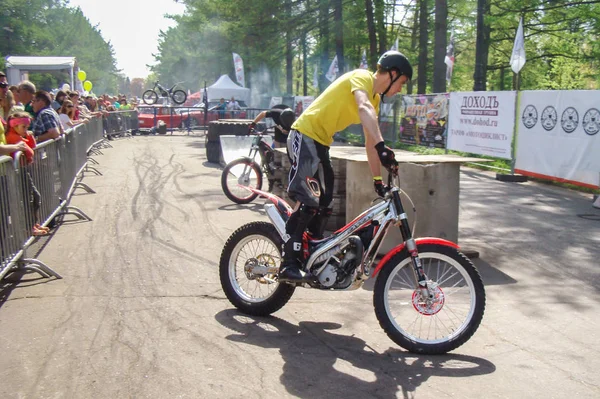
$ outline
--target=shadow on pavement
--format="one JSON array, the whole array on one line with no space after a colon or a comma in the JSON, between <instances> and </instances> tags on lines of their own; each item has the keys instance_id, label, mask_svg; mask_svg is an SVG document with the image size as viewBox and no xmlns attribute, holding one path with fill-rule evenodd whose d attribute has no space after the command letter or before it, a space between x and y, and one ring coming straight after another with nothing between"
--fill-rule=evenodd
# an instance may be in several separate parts
<instances>
[{"instance_id":1,"label":"shadow on pavement","mask_svg":"<svg viewBox=\"0 0 600 399\"><path fill-rule=\"evenodd\" d=\"M187 145L187 146L199 149L205 149L206 147L206 145L203 139L199 139L191 141L185 145Z\"/></svg>"},{"instance_id":2,"label":"shadow on pavement","mask_svg":"<svg viewBox=\"0 0 600 399\"><path fill-rule=\"evenodd\" d=\"M259 203L245 204L230 204L221 206L217 208L218 210L229 211L240 211L247 210L261 214L265 214L264 207L264 201ZM257 201L261 201L261 199L257 199Z\"/></svg>"},{"instance_id":3,"label":"shadow on pavement","mask_svg":"<svg viewBox=\"0 0 600 399\"><path fill-rule=\"evenodd\" d=\"M45 284L57 280L55 277L46 278L35 272L19 269L6 275L5 278L0 281L0 310L7 301L8 301L13 291L19 288L29 287L41 284Z\"/></svg>"},{"instance_id":4,"label":"shadow on pavement","mask_svg":"<svg viewBox=\"0 0 600 399\"><path fill-rule=\"evenodd\" d=\"M217 163L214 163L206 161L202 163L203 166L208 168L217 169L222 169L222 167L221 165Z\"/></svg>"},{"instance_id":5,"label":"shadow on pavement","mask_svg":"<svg viewBox=\"0 0 600 399\"><path fill-rule=\"evenodd\" d=\"M485 286L494 285L516 284L518 281L509 276L480 258L471 260L479 271Z\"/></svg>"},{"instance_id":6,"label":"shadow on pavement","mask_svg":"<svg viewBox=\"0 0 600 399\"><path fill-rule=\"evenodd\" d=\"M250 317L232 309L219 312L215 317L218 322L236 333L226 336L228 340L267 349L279 349L284 363L280 381L291 395L304 398L337 397L343 392L345 398L385 397L397 397L397 392L402 392L403 397L413 397L417 389L432 376L463 378L493 373L496 369L495 365L487 360L470 356L454 354L434 356L420 356L392 348L380 353L368 346L365 341L354 336L336 334L331 331L341 328L341 324L317 322L301 322L295 325L276 317ZM272 370L265 376L256 375L257 380L271 376Z\"/></svg>"},{"instance_id":7,"label":"shadow on pavement","mask_svg":"<svg viewBox=\"0 0 600 399\"><path fill-rule=\"evenodd\" d=\"M600 255L600 236L598 232L600 213L593 209L587 195L574 191L534 182L520 184L499 182L492 177L476 171L461 168L460 195L460 241L465 240L477 249L478 242L487 250L488 256L486 260L503 271L475 262L482 272L485 284L515 284L510 275L519 267L521 272L528 263L535 269L535 279L549 281L560 281L567 277L573 277L591 286L599 293L600 285L597 266ZM552 295L562 299L558 293L550 291Z\"/></svg>"}]
</instances>

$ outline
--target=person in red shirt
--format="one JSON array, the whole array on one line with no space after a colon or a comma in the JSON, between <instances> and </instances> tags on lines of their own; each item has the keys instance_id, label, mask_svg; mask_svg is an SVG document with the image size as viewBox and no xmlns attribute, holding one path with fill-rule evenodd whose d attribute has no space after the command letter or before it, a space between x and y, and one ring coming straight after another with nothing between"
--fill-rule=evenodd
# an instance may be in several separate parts
<instances>
[{"instance_id":1,"label":"person in red shirt","mask_svg":"<svg viewBox=\"0 0 600 399\"><path fill-rule=\"evenodd\" d=\"M27 146L26 150L24 152L28 164L32 163L34 154L33 150L36 146L36 142L32 133L27 130L31 120L30 116L26 113L22 112L17 112L7 119L8 130L5 135L7 144L18 144L23 141ZM11 154L14 158L15 153Z\"/></svg>"},{"instance_id":2,"label":"person in red shirt","mask_svg":"<svg viewBox=\"0 0 600 399\"><path fill-rule=\"evenodd\" d=\"M34 149L36 146L36 142L32 132L28 130L31 120L29 114L25 112L16 112L7 119L8 130L5 135L7 144L25 144L24 153L27 165L31 165L34 160ZM40 236L48 234L49 229L39 224L40 218L39 211L41 203L41 196L34 183L27 166L24 170L29 190L29 201L31 204L34 218L32 232L33 236ZM16 151L10 155L15 157Z\"/></svg>"}]
</instances>

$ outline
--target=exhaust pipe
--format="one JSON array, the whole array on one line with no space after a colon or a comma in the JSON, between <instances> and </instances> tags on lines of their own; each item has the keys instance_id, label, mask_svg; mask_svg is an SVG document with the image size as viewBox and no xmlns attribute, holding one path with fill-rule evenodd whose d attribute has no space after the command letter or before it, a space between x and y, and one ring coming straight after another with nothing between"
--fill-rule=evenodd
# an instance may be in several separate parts
<instances>
[{"instance_id":1,"label":"exhaust pipe","mask_svg":"<svg viewBox=\"0 0 600 399\"><path fill-rule=\"evenodd\" d=\"M266 212L269 218L282 238L284 242L287 242L290 237L286 232L286 224L278 210L274 204L266 203L265 208Z\"/></svg>"}]
</instances>

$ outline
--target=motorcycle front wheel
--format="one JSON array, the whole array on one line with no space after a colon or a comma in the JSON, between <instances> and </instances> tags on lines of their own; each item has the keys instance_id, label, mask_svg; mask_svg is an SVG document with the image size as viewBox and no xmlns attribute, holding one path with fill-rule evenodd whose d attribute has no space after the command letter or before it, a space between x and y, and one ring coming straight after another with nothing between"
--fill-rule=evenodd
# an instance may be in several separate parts
<instances>
[{"instance_id":1,"label":"motorcycle front wheel","mask_svg":"<svg viewBox=\"0 0 600 399\"><path fill-rule=\"evenodd\" d=\"M280 309L288 302L295 290L295 286L284 283L278 283L276 277L281 261L281 255L282 239L272 224L264 222L252 222L241 227L232 234L227 241L222 251L219 266L220 279L222 288L229 301L237 308L244 313L256 316L263 316L271 314Z\"/></svg>"},{"instance_id":2,"label":"motorcycle front wheel","mask_svg":"<svg viewBox=\"0 0 600 399\"><path fill-rule=\"evenodd\" d=\"M483 317L485 306L485 293L483 283L479 274L472 262L456 249L436 244L418 245L419 258L433 294L432 298L423 298L417 286L411 258L406 249L393 256L379 274L374 287L374 304L375 312L380 324L390 339L410 352L421 354L443 354L455 349L465 343L476 331Z\"/></svg>"},{"instance_id":3,"label":"motorcycle front wheel","mask_svg":"<svg viewBox=\"0 0 600 399\"><path fill-rule=\"evenodd\" d=\"M151 105L155 104L158 100L158 94L153 90L147 90L142 94L142 99L145 104Z\"/></svg>"},{"instance_id":4,"label":"motorcycle front wheel","mask_svg":"<svg viewBox=\"0 0 600 399\"><path fill-rule=\"evenodd\" d=\"M221 180L222 189L226 196L232 201L238 204L246 204L251 202L259 195L240 186L252 187L260 190L262 187L262 172L260 166L255 162L249 158L239 158L226 165L222 173Z\"/></svg>"}]
</instances>

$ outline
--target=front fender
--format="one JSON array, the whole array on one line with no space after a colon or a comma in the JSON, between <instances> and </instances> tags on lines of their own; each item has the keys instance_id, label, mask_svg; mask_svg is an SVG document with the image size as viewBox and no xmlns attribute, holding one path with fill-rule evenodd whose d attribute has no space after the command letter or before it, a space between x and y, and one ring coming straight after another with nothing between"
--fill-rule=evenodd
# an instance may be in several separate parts
<instances>
[{"instance_id":1,"label":"front fender","mask_svg":"<svg viewBox=\"0 0 600 399\"><path fill-rule=\"evenodd\" d=\"M229 163L232 163L239 160L245 160L247 163L256 165L260 170L261 168L261 167L259 163L254 159L249 157L250 156L244 156L237 158Z\"/></svg>"},{"instance_id":2,"label":"front fender","mask_svg":"<svg viewBox=\"0 0 600 399\"><path fill-rule=\"evenodd\" d=\"M457 244L450 241L439 238L433 237L423 237L415 239L415 241L417 246L427 244L435 244L454 248L458 249L459 247ZM379 272L388 262L392 257L403 250L405 246L405 243L402 243L391 250L380 260L377 266L372 275L375 278Z\"/></svg>"}]
</instances>

